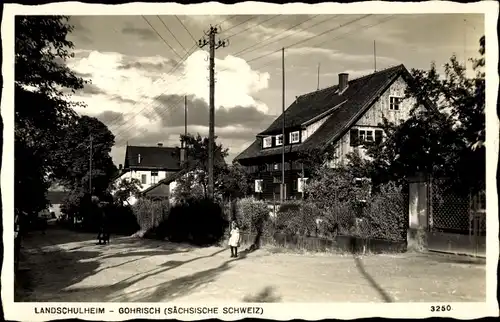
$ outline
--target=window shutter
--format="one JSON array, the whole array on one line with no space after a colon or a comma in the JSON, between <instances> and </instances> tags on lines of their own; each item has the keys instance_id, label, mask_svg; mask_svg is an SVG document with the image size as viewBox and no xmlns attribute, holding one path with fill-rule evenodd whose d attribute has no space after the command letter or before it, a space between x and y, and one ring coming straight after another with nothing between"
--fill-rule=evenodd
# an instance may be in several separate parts
<instances>
[{"instance_id":1,"label":"window shutter","mask_svg":"<svg viewBox=\"0 0 500 322\"><path fill-rule=\"evenodd\" d=\"M379 144L380 143L382 142L383 136L383 131L381 130L375 130L375 143Z\"/></svg>"},{"instance_id":2,"label":"window shutter","mask_svg":"<svg viewBox=\"0 0 500 322\"><path fill-rule=\"evenodd\" d=\"M350 146L355 147L353 146L358 146L359 137L358 134L359 131L356 129L351 129L350 132Z\"/></svg>"}]
</instances>

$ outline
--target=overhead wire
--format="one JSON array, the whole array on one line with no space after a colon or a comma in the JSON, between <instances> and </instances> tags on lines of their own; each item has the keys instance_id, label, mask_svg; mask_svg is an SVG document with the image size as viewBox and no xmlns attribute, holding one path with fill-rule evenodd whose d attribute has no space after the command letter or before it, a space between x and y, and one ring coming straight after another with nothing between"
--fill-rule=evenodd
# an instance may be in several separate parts
<instances>
[{"instance_id":1,"label":"overhead wire","mask_svg":"<svg viewBox=\"0 0 500 322\"><path fill-rule=\"evenodd\" d=\"M175 17L182 26L187 32L190 36L194 43L198 42L197 41L189 30L177 15L175 15Z\"/></svg>"},{"instance_id":2,"label":"overhead wire","mask_svg":"<svg viewBox=\"0 0 500 322\"><path fill-rule=\"evenodd\" d=\"M171 34L175 41L183 48L184 52L187 52L186 48L182 45L182 44L177 38L173 32L169 29L167 25L159 15L157 15L157 17L163 25L167 31Z\"/></svg>"},{"instance_id":3,"label":"overhead wire","mask_svg":"<svg viewBox=\"0 0 500 322\"><path fill-rule=\"evenodd\" d=\"M333 28L331 28L319 34L305 39L297 42L288 47L303 43L312 39L316 38L325 34L329 32L334 31L353 23L354 23L371 15L367 15L360 18L357 18L350 21L349 22ZM274 54L274 51L273 53L262 55L251 60L252 61L253 61L269 56L270 54ZM165 112L159 114L161 116L166 112L169 110L165 108ZM181 102L181 100L179 100L179 102L174 103L177 104Z\"/></svg>"},{"instance_id":4,"label":"overhead wire","mask_svg":"<svg viewBox=\"0 0 500 322\"><path fill-rule=\"evenodd\" d=\"M298 44L304 43L305 42L323 35L327 33L332 31L337 30L348 25L370 16L371 15L367 15L362 17L354 19L344 24L342 24L333 28L331 28L319 34L305 39L297 42L291 45L292 46ZM253 61L269 56L270 54L274 54L274 51L273 53L262 55L251 60L252 61ZM166 109L165 108L165 112L159 114L161 115L160 116L164 115L164 113L170 110ZM177 101L175 104L176 105L182 101L180 99L178 103Z\"/></svg>"},{"instance_id":5,"label":"overhead wire","mask_svg":"<svg viewBox=\"0 0 500 322\"><path fill-rule=\"evenodd\" d=\"M259 41L259 44L262 44L266 42L270 39L272 39L303 24L314 19L315 18L320 15L315 15L307 19L286 29L279 33L270 36ZM251 45L249 46L234 53L233 52L233 56L241 55L242 54L246 52L250 49L255 49L256 47L255 45ZM257 47L262 48L262 46L261 45L257 45ZM330 17L326 19L329 21ZM268 44L263 45L266 46L270 44Z\"/></svg>"},{"instance_id":6,"label":"overhead wire","mask_svg":"<svg viewBox=\"0 0 500 322\"><path fill-rule=\"evenodd\" d=\"M177 52L163 37L154 27L147 19L143 14L142 17L146 22L153 30L163 41L178 57L182 59L182 55L181 57Z\"/></svg>"}]
</instances>

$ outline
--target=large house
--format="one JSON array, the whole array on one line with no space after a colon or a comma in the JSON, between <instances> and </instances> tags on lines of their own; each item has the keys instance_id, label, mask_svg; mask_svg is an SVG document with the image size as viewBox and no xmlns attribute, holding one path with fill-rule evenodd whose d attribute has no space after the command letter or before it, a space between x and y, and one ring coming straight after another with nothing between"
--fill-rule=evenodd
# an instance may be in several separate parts
<instances>
[{"instance_id":1,"label":"large house","mask_svg":"<svg viewBox=\"0 0 500 322\"><path fill-rule=\"evenodd\" d=\"M415 101L411 99L404 99L406 89L412 80L411 75L404 65L399 65L351 80L346 72L338 75L338 84L333 86L300 96L265 130L257 135L253 143L235 158L235 161L248 168L255 178L254 192L256 197L267 200L280 198L280 187L282 172L282 159L283 143L285 147L285 199L296 199L302 196L303 185L309 173L298 160L299 152L314 149L325 149L333 144L335 159L328 165L333 167L346 162L346 155L355 151L366 157L364 145L368 142L374 142L383 139L383 131L379 126L385 116L389 121L396 122L407 119ZM283 136L283 117L285 117L285 135Z\"/></svg>"},{"instance_id":2,"label":"large house","mask_svg":"<svg viewBox=\"0 0 500 322\"><path fill-rule=\"evenodd\" d=\"M115 179L117 182L123 179L130 179L134 178L140 181L141 185L141 191L145 191L152 187L157 185L159 182L173 174L178 173L181 169L181 150L177 147L165 147L160 143L156 146L127 146L123 168L120 164L120 175ZM132 204L136 201L132 198L129 202Z\"/></svg>"}]
</instances>

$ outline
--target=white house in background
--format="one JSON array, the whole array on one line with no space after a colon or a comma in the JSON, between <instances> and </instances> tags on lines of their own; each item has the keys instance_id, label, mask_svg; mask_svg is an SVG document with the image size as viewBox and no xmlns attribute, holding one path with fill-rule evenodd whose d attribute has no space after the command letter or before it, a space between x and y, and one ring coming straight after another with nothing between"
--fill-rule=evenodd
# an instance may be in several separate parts
<instances>
[{"instance_id":1,"label":"white house in background","mask_svg":"<svg viewBox=\"0 0 500 322\"><path fill-rule=\"evenodd\" d=\"M141 192L143 192L158 184L158 183L171 175L178 173L181 169L181 150L177 147L164 147L161 142L156 146L127 146L123 166L119 166L120 172L119 176L115 179L118 182L124 179L137 179L142 183ZM136 202L135 198L132 197L128 200L131 205Z\"/></svg>"}]
</instances>

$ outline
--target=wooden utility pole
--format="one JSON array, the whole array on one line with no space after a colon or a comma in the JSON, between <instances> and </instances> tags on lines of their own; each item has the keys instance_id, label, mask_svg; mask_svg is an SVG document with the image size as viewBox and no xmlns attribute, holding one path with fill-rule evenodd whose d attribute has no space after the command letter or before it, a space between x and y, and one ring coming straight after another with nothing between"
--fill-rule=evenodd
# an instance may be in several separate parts
<instances>
[{"instance_id":1,"label":"wooden utility pole","mask_svg":"<svg viewBox=\"0 0 500 322\"><path fill-rule=\"evenodd\" d=\"M187 136L187 105L187 96L184 96L184 135Z\"/></svg>"},{"instance_id":2,"label":"wooden utility pole","mask_svg":"<svg viewBox=\"0 0 500 322\"><path fill-rule=\"evenodd\" d=\"M89 192L91 200L92 200L92 170L93 152L93 139L92 135L90 135L89 154Z\"/></svg>"},{"instance_id":3,"label":"wooden utility pole","mask_svg":"<svg viewBox=\"0 0 500 322\"><path fill-rule=\"evenodd\" d=\"M210 26L210 30L205 32L205 37L199 40L198 45L201 48L205 47L208 43L210 56L209 63L210 79L209 102L209 131L208 164L208 174L209 178L208 187L208 192L209 198L213 199L214 195L214 157L215 135L214 131L215 123L215 105L214 101L215 89L215 50L221 47L225 47L229 44L227 40L220 40L216 41L215 36L219 31L217 26Z\"/></svg>"},{"instance_id":4,"label":"wooden utility pole","mask_svg":"<svg viewBox=\"0 0 500 322\"><path fill-rule=\"evenodd\" d=\"M286 190L285 181L285 141L286 143L285 136L285 68L284 59L285 55L284 52L284 48L282 48L282 170L281 189L280 198L281 204L285 199L285 194Z\"/></svg>"},{"instance_id":5,"label":"wooden utility pole","mask_svg":"<svg viewBox=\"0 0 500 322\"><path fill-rule=\"evenodd\" d=\"M320 86L320 64L318 63L317 78L317 90L319 90Z\"/></svg>"}]
</instances>

